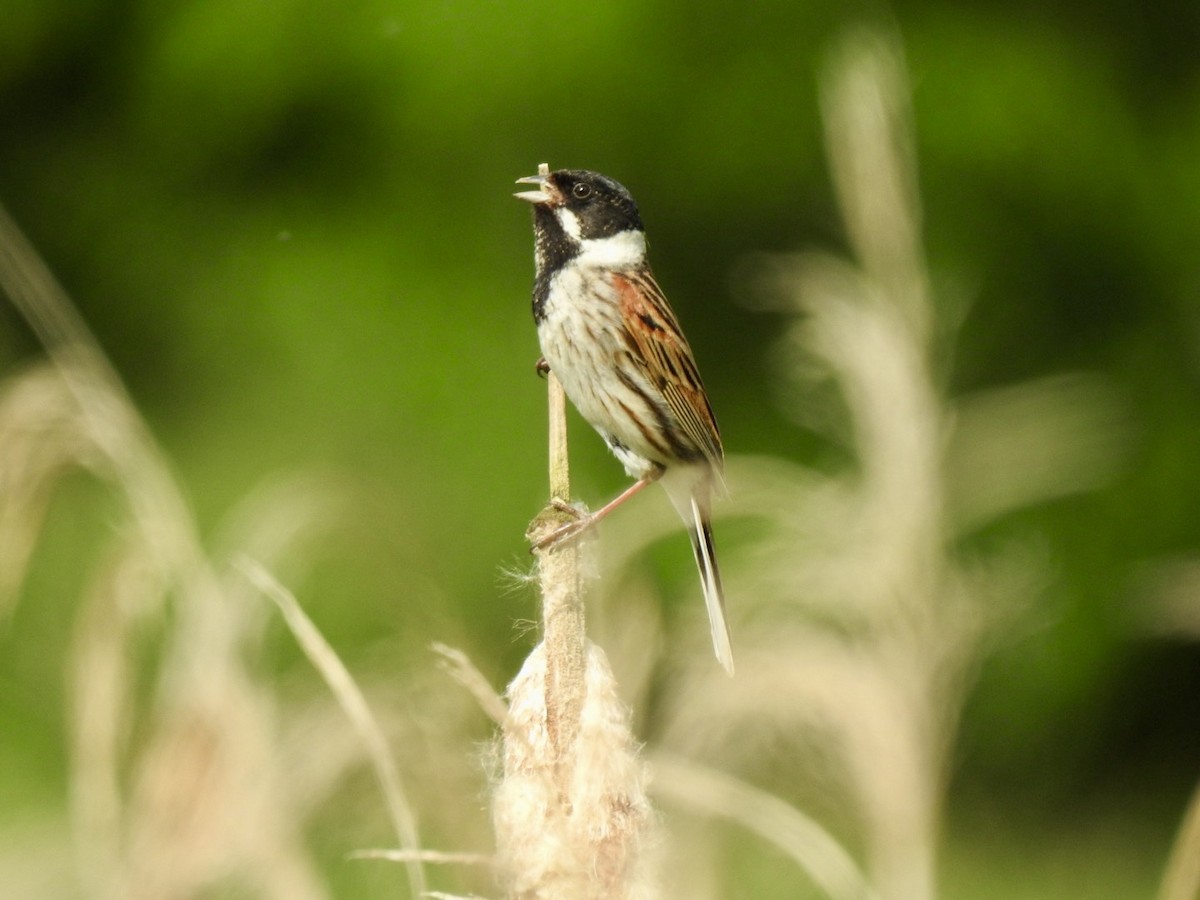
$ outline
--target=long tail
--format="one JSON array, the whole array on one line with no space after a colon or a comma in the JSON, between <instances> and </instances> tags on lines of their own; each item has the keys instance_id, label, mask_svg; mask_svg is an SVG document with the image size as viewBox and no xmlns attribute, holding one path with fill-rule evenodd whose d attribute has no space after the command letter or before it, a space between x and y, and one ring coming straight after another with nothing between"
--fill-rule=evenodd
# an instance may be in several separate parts
<instances>
[{"instance_id":1,"label":"long tail","mask_svg":"<svg viewBox=\"0 0 1200 900\"><path fill-rule=\"evenodd\" d=\"M726 620L723 590L715 553L711 524L696 497L692 496L690 500L692 523L688 523L688 530L697 564L700 572L715 654L717 659L730 676L735 673L729 632Z\"/></svg>"}]
</instances>

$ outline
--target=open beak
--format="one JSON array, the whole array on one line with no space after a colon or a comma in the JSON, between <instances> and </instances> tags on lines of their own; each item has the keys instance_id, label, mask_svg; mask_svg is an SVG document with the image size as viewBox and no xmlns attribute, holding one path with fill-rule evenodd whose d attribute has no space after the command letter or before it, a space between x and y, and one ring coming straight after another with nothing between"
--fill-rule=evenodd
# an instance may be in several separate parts
<instances>
[{"instance_id":1,"label":"open beak","mask_svg":"<svg viewBox=\"0 0 1200 900\"><path fill-rule=\"evenodd\" d=\"M549 203L553 200L556 193L549 181L549 175L544 172L534 176L528 176L517 179L517 184L526 184L537 185L539 189L519 192L513 195L517 198L535 204Z\"/></svg>"}]
</instances>

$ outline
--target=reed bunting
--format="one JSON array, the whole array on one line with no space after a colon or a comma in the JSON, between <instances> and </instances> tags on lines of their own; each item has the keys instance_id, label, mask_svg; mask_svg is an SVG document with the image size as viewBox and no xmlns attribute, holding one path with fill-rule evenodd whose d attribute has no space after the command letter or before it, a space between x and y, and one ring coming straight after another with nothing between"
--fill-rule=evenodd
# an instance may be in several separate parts
<instances>
[{"instance_id":1,"label":"reed bunting","mask_svg":"<svg viewBox=\"0 0 1200 900\"><path fill-rule=\"evenodd\" d=\"M733 662L710 520L710 495L722 483L723 451L718 427L687 341L647 262L645 236L638 208L629 192L613 179L584 169L549 172L543 165L538 175L517 179L535 188L514 195L533 204L536 272L532 310L545 365L556 375L573 404L602 437L635 483L607 505L560 528L537 545L544 548L574 536L650 484L659 480L686 524L700 572L716 657L731 675Z\"/></svg>"}]
</instances>

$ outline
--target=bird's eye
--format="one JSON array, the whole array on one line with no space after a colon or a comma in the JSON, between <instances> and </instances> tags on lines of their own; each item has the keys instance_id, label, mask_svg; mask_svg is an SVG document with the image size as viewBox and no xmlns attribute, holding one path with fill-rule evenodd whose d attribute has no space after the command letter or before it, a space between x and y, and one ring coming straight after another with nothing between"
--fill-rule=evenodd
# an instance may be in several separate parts
<instances>
[{"instance_id":1,"label":"bird's eye","mask_svg":"<svg viewBox=\"0 0 1200 900\"><path fill-rule=\"evenodd\" d=\"M572 189L572 193L575 198L581 200L586 199L591 196L593 190L591 185L584 182L579 182L574 185Z\"/></svg>"}]
</instances>

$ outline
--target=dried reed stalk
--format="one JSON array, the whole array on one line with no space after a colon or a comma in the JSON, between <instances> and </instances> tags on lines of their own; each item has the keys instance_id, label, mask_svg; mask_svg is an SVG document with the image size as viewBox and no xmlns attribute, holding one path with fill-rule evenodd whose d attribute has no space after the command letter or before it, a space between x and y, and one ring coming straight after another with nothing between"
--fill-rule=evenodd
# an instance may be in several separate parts
<instances>
[{"instance_id":1,"label":"dried reed stalk","mask_svg":"<svg viewBox=\"0 0 1200 900\"><path fill-rule=\"evenodd\" d=\"M647 853L656 822L645 793L646 769L637 754L628 711L622 702L604 652L586 638L581 546L575 541L535 551L542 599L542 639L507 690L508 710L501 733L503 770L492 804L498 861L510 898L572 900L619 898L646 900L658 896ZM534 544L569 517L552 501L569 502L565 398L557 378L549 374L551 503L531 524L528 535Z\"/></svg>"}]
</instances>

